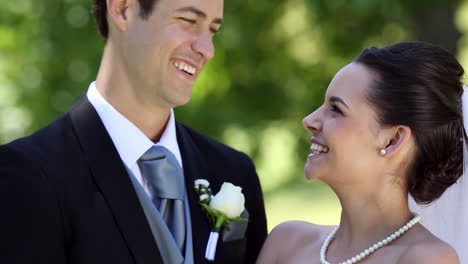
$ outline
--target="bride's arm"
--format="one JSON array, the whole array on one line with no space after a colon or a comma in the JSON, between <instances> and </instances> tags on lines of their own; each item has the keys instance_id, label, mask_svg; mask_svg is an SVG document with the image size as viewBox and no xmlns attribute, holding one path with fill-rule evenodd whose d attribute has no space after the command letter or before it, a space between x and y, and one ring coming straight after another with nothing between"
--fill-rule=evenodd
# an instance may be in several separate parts
<instances>
[{"instance_id":1,"label":"bride's arm","mask_svg":"<svg viewBox=\"0 0 468 264\"><path fill-rule=\"evenodd\" d=\"M315 236L310 236L310 228L311 224L299 221L289 221L280 224L274 228L272 232L268 236L263 246L256 263L259 264L287 264L291 263L293 257L301 250L304 243L304 238L307 237L306 241L310 241Z\"/></svg>"},{"instance_id":2,"label":"bride's arm","mask_svg":"<svg viewBox=\"0 0 468 264\"><path fill-rule=\"evenodd\" d=\"M294 230L296 225L295 222L286 222L280 224L274 228L267 238L263 246L259 256L256 263L259 264L274 264L287 263L282 261L284 259L288 259L289 250L288 246L292 245L290 244L291 240L294 235Z\"/></svg>"},{"instance_id":3,"label":"bride's arm","mask_svg":"<svg viewBox=\"0 0 468 264\"><path fill-rule=\"evenodd\" d=\"M276 226L273 230L268 236L261 250L256 262L258 264L272 264L277 263L277 258L276 254L278 249L278 237L279 239L278 233L281 233L280 226Z\"/></svg>"}]
</instances>

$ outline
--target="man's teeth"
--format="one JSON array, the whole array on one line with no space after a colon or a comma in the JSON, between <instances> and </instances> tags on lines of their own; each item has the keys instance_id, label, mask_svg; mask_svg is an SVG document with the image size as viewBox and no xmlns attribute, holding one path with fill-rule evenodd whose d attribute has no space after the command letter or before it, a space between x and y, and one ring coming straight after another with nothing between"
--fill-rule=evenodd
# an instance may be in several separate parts
<instances>
[{"instance_id":1,"label":"man's teeth","mask_svg":"<svg viewBox=\"0 0 468 264\"><path fill-rule=\"evenodd\" d=\"M193 75L196 73L196 68L193 67L185 63L181 62L175 62L174 65L176 67L180 70L182 70Z\"/></svg>"},{"instance_id":2,"label":"man's teeth","mask_svg":"<svg viewBox=\"0 0 468 264\"><path fill-rule=\"evenodd\" d=\"M311 147L310 148L314 153L318 153L319 152L324 153L328 153L329 149L328 147L325 147L315 143L312 143Z\"/></svg>"}]
</instances>

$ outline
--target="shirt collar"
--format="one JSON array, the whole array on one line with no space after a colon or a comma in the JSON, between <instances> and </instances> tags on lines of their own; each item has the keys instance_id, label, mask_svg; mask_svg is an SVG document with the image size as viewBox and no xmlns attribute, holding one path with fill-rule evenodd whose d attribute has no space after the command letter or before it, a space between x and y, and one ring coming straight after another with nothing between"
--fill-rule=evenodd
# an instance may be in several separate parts
<instances>
[{"instance_id":1,"label":"shirt collar","mask_svg":"<svg viewBox=\"0 0 468 264\"><path fill-rule=\"evenodd\" d=\"M156 144L151 141L142 131L123 115L119 112L108 102L102 96L97 89L95 81L90 84L87 93L88 99L96 110L115 146L122 160L128 168L132 168L141 156L154 145L159 145L164 146L174 154L180 165L182 168L182 161L176 135L175 116L173 109L171 109L169 120L163 133L160 139Z\"/></svg>"}]
</instances>

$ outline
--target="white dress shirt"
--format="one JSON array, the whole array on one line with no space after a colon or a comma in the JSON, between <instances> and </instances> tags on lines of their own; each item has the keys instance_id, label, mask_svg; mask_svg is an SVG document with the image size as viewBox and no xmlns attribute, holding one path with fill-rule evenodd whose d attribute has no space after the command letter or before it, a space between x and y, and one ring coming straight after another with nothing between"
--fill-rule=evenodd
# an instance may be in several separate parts
<instances>
[{"instance_id":1,"label":"white dress shirt","mask_svg":"<svg viewBox=\"0 0 468 264\"><path fill-rule=\"evenodd\" d=\"M97 90L95 82L92 82L89 87L86 96L97 112L113 142L123 163L129 168L138 181L143 187L148 195L152 198L152 194L148 188L147 184L142 179L141 173L137 163L138 159L148 150L155 145L160 145L165 147L174 154L181 167L182 167L182 161L176 135L175 118L173 109L171 109L170 117L165 129L160 139L156 144L150 139L136 126L109 103L105 99Z\"/></svg>"}]
</instances>

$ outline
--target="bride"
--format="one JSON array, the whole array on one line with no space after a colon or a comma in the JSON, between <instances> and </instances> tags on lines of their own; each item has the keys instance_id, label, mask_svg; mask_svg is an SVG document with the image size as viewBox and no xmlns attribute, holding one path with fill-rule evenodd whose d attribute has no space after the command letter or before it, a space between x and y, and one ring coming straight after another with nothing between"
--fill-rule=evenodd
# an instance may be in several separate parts
<instances>
[{"instance_id":1,"label":"bride","mask_svg":"<svg viewBox=\"0 0 468 264\"><path fill-rule=\"evenodd\" d=\"M461 99L463 89L460 79L464 73L463 68L451 54L437 46L421 42L407 42L386 47L365 49L354 61L340 70L335 76L328 87L323 105L302 120L304 127L312 133L311 146L312 152L307 158L305 174L308 179L316 179L326 182L336 193L343 207L339 227L314 225L306 222L287 222L279 225L272 231L264 245L257 263L391 263L407 264L414 263L460 263L456 251L420 224L420 217L409 209L408 193L420 204L428 204L438 199L448 187L455 183L463 172L463 142L466 137L463 126Z\"/></svg>"}]
</instances>

